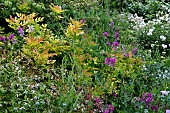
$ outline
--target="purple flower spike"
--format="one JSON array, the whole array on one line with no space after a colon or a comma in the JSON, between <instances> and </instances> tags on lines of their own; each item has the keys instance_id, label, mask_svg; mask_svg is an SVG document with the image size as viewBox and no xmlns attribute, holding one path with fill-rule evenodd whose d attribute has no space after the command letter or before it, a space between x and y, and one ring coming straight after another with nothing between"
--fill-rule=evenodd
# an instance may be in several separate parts
<instances>
[{"instance_id":1,"label":"purple flower spike","mask_svg":"<svg viewBox=\"0 0 170 113\"><path fill-rule=\"evenodd\" d=\"M148 97L152 98L153 97L151 93L148 93Z\"/></svg>"},{"instance_id":2,"label":"purple flower spike","mask_svg":"<svg viewBox=\"0 0 170 113\"><path fill-rule=\"evenodd\" d=\"M114 106L112 104L108 104L108 106L104 111L104 113L112 113L114 110Z\"/></svg>"},{"instance_id":3,"label":"purple flower spike","mask_svg":"<svg viewBox=\"0 0 170 113\"><path fill-rule=\"evenodd\" d=\"M22 38L24 36L24 32L22 28L20 26L18 29L18 32Z\"/></svg>"},{"instance_id":4,"label":"purple flower spike","mask_svg":"<svg viewBox=\"0 0 170 113\"><path fill-rule=\"evenodd\" d=\"M104 113L109 113L109 110L106 108L104 111Z\"/></svg>"},{"instance_id":5,"label":"purple flower spike","mask_svg":"<svg viewBox=\"0 0 170 113\"><path fill-rule=\"evenodd\" d=\"M158 111L158 106L157 105L153 105L151 109L154 111Z\"/></svg>"},{"instance_id":6,"label":"purple flower spike","mask_svg":"<svg viewBox=\"0 0 170 113\"><path fill-rule=\"evenodd\" d=\"M95 108L96 106L99 112L102 111L102 100L96 97L94 97L95 103L94 104Z\"/></svg>"},{"instance_id":7,"label":"purple flower spike","mask_svg":"<svg viewBox=\"0 0 170 113\"><path fill-rule=\"evenodd\" d=\"M4 42L6 42L6 38L4 36L0 36L0 40Z\"/></svg>"},{"instance_id":8,"label":"purple flower spike","mask_svg":"<svg viewBox=\"0 0 170 113\"><path fill-rule=\"evenodd\" d=\"M85 19L82 19L80 22L82 25L85 21Z\"/></svg>"},{"instance_id":9,"label":"purple flower spike","mask_svg":"<svg viewBox=\"0 0 170 113\"><path fill-rule=\"evenodd\" d=\"M108 37L108 32L104 32L103 35L107 37Z\"/></svg>"},{"instance_id":10,"label":"purple flower spike","mask_svg":"<svg viewBox=\"0 0 170 113\"><path fill-rule=\"evenodd\" d=\"M132 50L132 54L136 54L138 50L139 49L135 48Z\"/></svg>"},{"instance_id":11,"label":"purple flower spike","mask_svg":"<svg viewBox=\"0 0 170 113\"><path fill-rule=\"evenodd\" d=\"M105 58L105 60L104 64L109 65L109 58Z\"/></svg>"},{"instance_id":12,"label":"purple flower spike","mask_svg":"<svg viewBox=\"0 0 170 113\"><path fill-rule=\"evenodd\" d=\"M102 100L96 97L94 97L94 100L98 103L102 102Z\"/></svg>"},{"instance_id":13,"label":"purple flower spike","mask_svg":"<svg viewBox=\"0 0 170 113\"><path fill-rule=\"evenodd\" d=\"M113 41L112 47L116 47L120 45L119 44L116 40L114 43Z\"/></svg>"},{"instance_id":14,"label":"purple flower spike","mask_svg":"<svg viewBox=\"0 0 170 113\"><path fill-rule=\"evenodd\" d=\"M12 44L16 44L18 42L15 40L13 40Z\"/></svg>"},{"instance_id":15,"label":"purple flower spike","mask_svg":"<svg viewBox=\"0 0 170 113\"><path fill-rule=\"evenodd\" d=\"M116 97L118 95L115 93L113 93L113 96Z\"/></svg>"},{"instance_id":16,"label":"purple flower spike","mask_svg":"<svg viewBox=\"0 0 170 113\"><path fill-rule=\"evenodd\" d=\"M119 30L116 30L115 35L116 40L119 40Z\"/></svg>"},{"instance_id":17,"label":"purple flower spike","mask_svg":"<svg viewBox=\"0 0 170 113\"><path fill-rule=\"evenodd\" d=\"M104 64L112 67L114 66L116 62L116 58L115 57L113 58L105 58L105 60Z\"/></svg>"},{"instance_id":18,"label":"purple flower spike","mask_svg":"<svg viewBox=\"0 0 170 113\"><path fill-rule=\"evenodd\" d=\"M114 22L111 22L110 25L112 27L114 27Z\"/></svg>"},{"instance_id":19,"label":"purple flower spike","mask_svg":"<svg viewBox=\"0 0 170 113\"><path fill-rule=\"evenodd\" d=\"M108 108L112 111L114 111L114 106L112 104L108 104Z\"/></svg>"},{"instance_id":20,"label":"purple flower spike","mask_svg":"<svg viewBox=\"0 0 170 113\"><path fill-rule=\"evenodd\" d=\"M114 57L115 58L110 58L110 63L113 63L111 64L116 63L116 58Z\"/></svg>"},{"instance_id":21,"label":"purple flower spike","mask_svg":"<svg viewBox=\"0 0 170 113\"><path fill-rule=\"evenodd\" d=\"M12 34L9 36L9 40L12 40L14 38L14 34Z\"/></svg>"},{"instance_id":22,"label":"purple flower spike","mask_svg":"<svg viewBox=\"0 0 170 113\"><path fill-rule=\"evenodd\" d=\"M109 47L110 45L110 41L107 41L106 43Z\"/></svg>"}]
</instances>

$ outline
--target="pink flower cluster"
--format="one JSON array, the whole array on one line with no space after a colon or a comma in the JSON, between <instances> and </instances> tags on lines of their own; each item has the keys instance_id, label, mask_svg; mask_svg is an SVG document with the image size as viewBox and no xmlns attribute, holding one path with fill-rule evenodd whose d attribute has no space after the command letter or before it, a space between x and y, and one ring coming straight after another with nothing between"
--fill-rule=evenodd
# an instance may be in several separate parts
<instances>
[{"instance_id":1,"label":"pink flower cluster","mask_svg":"<svg viewBox=\"0 0 170 113\"><path fill-rule=\"evenodd\" d=\"M13 40L15 36L13 35L15 34L11 34L9 37L9 38L4 37L6 36L0 36L0 41L3 41L4 43L8 40L13 42L11 43L14 44L18 41L14 40Z\"/></svg>"},{"instance_id":2,"label":"pink flower cluster","mask_svg":"<svg viewBox=\"0 0 170 113\"><path fill-rule=\"evenodd\" d=\"M114 67L114 66L116 62L116 58L115 57L113 58L105 58L105 60L104 64L109 66Z\"/></svg>"}]
</instances>

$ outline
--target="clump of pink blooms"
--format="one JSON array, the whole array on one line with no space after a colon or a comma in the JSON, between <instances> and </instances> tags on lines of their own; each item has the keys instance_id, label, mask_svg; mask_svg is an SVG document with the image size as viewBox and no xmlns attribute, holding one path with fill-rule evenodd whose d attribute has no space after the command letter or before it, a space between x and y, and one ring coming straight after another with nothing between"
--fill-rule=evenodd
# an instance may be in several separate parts
<instances>
[{"instance_id":1,"label":"clump of pink blooms","mask_svg":"<svg viewBox=\"0 0 170 113\"><path fill-rule=\"evenodd\" d=\"M116 62L116 58L114 57L112 58L105 58L105 60L104 64L109 66L114 67L114 66Z\"/></svg>"}]
</instances>

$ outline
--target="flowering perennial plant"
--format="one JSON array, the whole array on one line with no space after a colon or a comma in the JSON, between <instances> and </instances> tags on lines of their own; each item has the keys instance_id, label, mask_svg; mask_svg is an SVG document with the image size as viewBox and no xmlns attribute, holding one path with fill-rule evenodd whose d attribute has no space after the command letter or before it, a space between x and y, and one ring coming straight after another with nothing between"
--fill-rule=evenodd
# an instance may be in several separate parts
<instances>
[{"instance_id":1,"label":"flowering perennial plant","mask_svg":"<svg viewBox=\"0 0 170 113\"><path fill-rule=\"evenodd\" d=\"M112 58L105 58L105 60L104 64L105 64L109 66L114 67L114 66L116 62L116 58L114 57Z\"/></svg>"},{"instance_id":2,"label":"flowering perennial plant","mask_svg":"<svg viewBox=\"0 0 170 113\"><path fill-rule=\"evenodd\" d=\"M14 40L15 35L14 34L10 34L9 38L7 38L4 36L0 36L0 41L4 42L5 43L8 41L12 42L12 44L14 44L18 41Z\"/></svg>"},{"instance_id":3,"label":"flowering perennial plant","mask_svg":"<svg viewBox=\"0 0 170 113\"><path fill-rule=\"evenodd\" d=\"M10 10L9 14L5 12L8 15L15 15L13 11L17 11L16 16L6 19L10 28L13 28L14 31L7 31L6 27L3 32L0 26L0 91L1 95L0 108L3 112L31 112L36 110L38 112L74 112L107 113L154 112L164 112L169 113L170 105L169 96L169 58L159 59L159 55L152 57L152 53L160 52L168 56L170 44L169 41L169 35L170 15L161 13L157 15L161 16L151 20L144 20L148 17L140 17L136 14L127 16L130 12L118 14L121 12L113 11L110 6L114 1L106 0L101 4L98 0L83 0L91 2L80 8L76 8L78 4L69 5L65 2L74 3L69 0L61 0L55 5L47 0L42 3L35 0L13 0L23 2L23 5L18 2L16 4L8 0L4 2L0 2L0 6L12 6L17 4L17 8L10 7L0 8L2 11L6 9ZM62 10L69 7L71 11ZM74 20L69 16L74 14ZM36 11L28 16L31 11ZM164 12L170 12L170 8ZM82 0L78 0L81 4ZM45 17L37 17L40 15ZM20 14L25 12L27 14ZM28 7L26 10L24 7ZM63 17L59 16L63 14Z\"/></svg>"},{"instance_id":4,"label":"flowering perennial plant","mask_svg":"<svg viewBox=\"0 0 170 113\"><path fill-rule=\"evenodd\" d=\"M149 103L153 101L153 95L150 93L144 93L141 99L143 101L148 105Z\"/></svg>"},{"instance_id":5,"label":"flowering perennial plant","mask_svg":"<svg viewBox=\"0 0 170 113\"><path fill-rule=\"evenodd\" d=\"M100 112L102 112L102 100L96 97L94 98L95 102L94 104L95 108L98 108L96 109Z\"/></svg>"},{"instance_id":6,"label":"flowering perennial plant","mask_svg":"<svg viewBox=\"0 0 170 113\"><path fill-rule=\"evenodd\" d=\"M18 31L19 34L22 38L24 35L24 30L20 27L19 26Z\"/></svg>"},{"instance_id":7,"label":"flowering perennial plant","mask_svg":"<svg viewBox=\"0 0 170 113\"><path fill-rule=\"evenodd\" d=\"M132 50L132 54L136 54L138 50L139 49L135 48Z\"/></svg>"},{"instance_id":8,"label":"flowering perennial plant","mask_svg":"<svg viewBox=\"0 0 170 113\"><path fill-rule=\"evenodd\" d=\"M104 107L102 100L96 97L94 98L95 102L94 104L95 110L95 111L99 112L108 113L112 113L114 110L114 106L111 104L107 104L105 110Z\"/></svg>"},{"instance_id":9,"label":"flowering perennial plant","mask_svg":"<svg viewBox=\"0 0 170 113\"><path fill-rule=\"evenodd\" d=\"M116 40L119 40L119 30L116 30L115 35Z\"/></svg>"},{"instance_id":10,"label":"flowering perennial plant","mask_svg":"<svg viewBox=\"0 0 170 113\"><path fill-rule=\"evenodd\" d=\"M0 40L4 42L6 42L6 38L4 36L0 36Z\"/></svg>"},{"instance_id":11,"label":"flowering perennial plant","mask_svg":"<svg viewBox=\"0 0 170 113\"><path fill-rule=\"evenodd\" d=\"M14 34L12 34L9 36L9 40L12 40L14 38Z\"/></svg>"},{"instance_id":12,"label":"flowering perennial plant","mask_svg":"<svg viewBox=\"0 0 170 113\"><path fill-rule=\"evenodd\" d=\"M107 37L109 36L108 32L104 32L103 34L106 38Z\"/></svg>"},{"instance_id":13,"label":"flowering perennial plant","mask_svg":"<svg viewBox=\"0 0 170 113\"><path fill-rule=\"evenodd\" d=\"M105 108L104 113L112 113L114 110L114 106L112 104L108 104L106 110Z\"/></svg>"}]
</instances>

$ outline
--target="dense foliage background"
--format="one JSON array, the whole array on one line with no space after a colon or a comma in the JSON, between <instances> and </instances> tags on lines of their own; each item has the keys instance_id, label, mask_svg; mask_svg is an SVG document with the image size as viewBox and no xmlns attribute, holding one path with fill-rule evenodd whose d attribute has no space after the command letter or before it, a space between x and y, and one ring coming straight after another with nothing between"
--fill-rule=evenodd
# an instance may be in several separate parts
<instances>
[{"instance_id":1,"label":"dense foliage background","mask_svg":"<svg viewBox=\"0 0 170 113\"><path fill-rule=\"evenodd\" d=\"M0 0L0 112L6 113L13 112L63 113L84 112L97 113L101 112L106 113L148 113L166 113L170 113L170 60L170 1L166 0L71 0Z\"/></svg>"}]
</instances>

